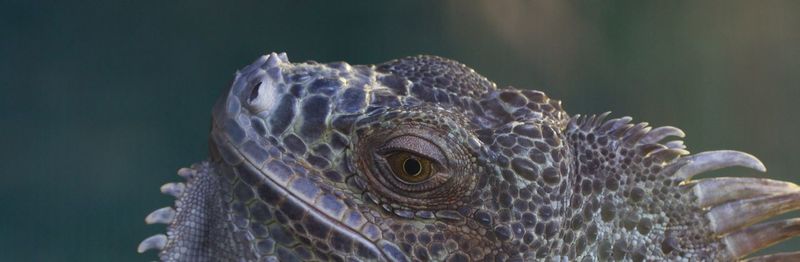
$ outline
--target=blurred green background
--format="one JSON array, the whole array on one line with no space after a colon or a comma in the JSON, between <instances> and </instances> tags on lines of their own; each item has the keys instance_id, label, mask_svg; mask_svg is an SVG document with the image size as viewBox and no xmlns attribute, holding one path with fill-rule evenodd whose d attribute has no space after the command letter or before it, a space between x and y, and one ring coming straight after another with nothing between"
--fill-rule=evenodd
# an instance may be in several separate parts
<instances>
[{"instance_id":1,"label":"blurred green background","mask_svg":"<svg viewBox=\"0 0 800 262\"><path fill-rule=\"evenodd\" d=\"M609 4L599 1L396 1L376 3L369 1L294 1L290 2L244 1L226 4L208 1L2 1L0 5L0 152L0 261L138 261L155 259L155 254L138 255L134 250L141 239L163 231L163 226L145 226L143 219L151 210L171 204L172 199L157 192L162 183L179 180L174 170L205 158L211 105L232 80L235 71L266 52L287 51L291 60L345 61L370 64L413 54L434 54L460 60L501 85L540 89L563 101L569 113L596 113L612 110L615 116L629 115L655 125L677 125L689 134L686 141L693 152L723 148L750 151L769 167L768 176L798 182L800 116L800 1L677 1L663 2L619 1ZM800 239L779 245L769 251L800 249ZM744 169L729 169L715 174L753 175Z\"/></svg>"}]
</instances>

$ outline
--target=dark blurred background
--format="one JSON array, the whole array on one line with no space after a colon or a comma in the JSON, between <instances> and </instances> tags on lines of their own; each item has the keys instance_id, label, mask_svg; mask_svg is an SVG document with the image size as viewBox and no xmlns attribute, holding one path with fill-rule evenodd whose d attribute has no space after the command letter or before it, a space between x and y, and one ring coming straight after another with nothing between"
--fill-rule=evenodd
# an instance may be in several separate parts
<instances>
[{"instance_id":1,"label":"dark blurred background","mask_svg":"<svg viewBox=\"0 0 800 262\"><path fill-rule=\"evenodd\" d=\"M134 250L141 239L164 230L163 226L145 226L143 219L151 210L171 204L172 199L159 193L160 184L178 180L174 170L206 158L210 109L217 96L230 85L234 72L264 53L286 51L292 61L316 60L322 62L342 60L370 64L413 54L432 54L458 59L499 84L542 90L563 101L569 113L597 113L609 110L657 125L679 125L688 135L686 141L693 152L717 149L737 149L755 154L769 167L768 176L800 183L798 171L800 70L800 1L669 1L618 1L611 4L599 1L401 1L378 3L370 1L296 1L290 2L244 1L226 4L201 1L2 1L0 5L0 120L0 261L138 261L155 259L155 254L138 255ZM775 246L771 251L800 249L800 239ZM746 175L755 173L741 169L728 169L714 174Z\"/></svg>"}]
</instances>

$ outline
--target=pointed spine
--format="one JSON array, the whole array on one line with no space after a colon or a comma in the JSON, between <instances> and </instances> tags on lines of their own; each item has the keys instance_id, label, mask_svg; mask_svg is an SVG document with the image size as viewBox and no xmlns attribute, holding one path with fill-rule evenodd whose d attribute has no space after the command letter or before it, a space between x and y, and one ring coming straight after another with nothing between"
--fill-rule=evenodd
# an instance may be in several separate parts
<instances>
[{"instance_id":1,"label":"pointed spine","mask_svg":"<svg viewBox=\"0 0 800 262\"><path fill-rule=\"evenodd\" d=\"M723 168L734 166L738 166L747 167L762 172L766 172L766 167L755 157L749 154L738 151L726 150L720 150L718 151L709 151L700 153L686 158L687 164L675 172L674 176L680 179L687 180L698 174Z\"/></svg>"},{"instance_id":2,"label":"pointed spine","mask_svg":"<svg viewBox=\"0 0 800 262\"><path fill-rule=\"evenodd\" d=\"M147 238L141 242L137 248L137 253L143 253L150 250L163 250L166 245L167 241L167 236L163 234L158 234Z\"/></svg>"}]
</instances>

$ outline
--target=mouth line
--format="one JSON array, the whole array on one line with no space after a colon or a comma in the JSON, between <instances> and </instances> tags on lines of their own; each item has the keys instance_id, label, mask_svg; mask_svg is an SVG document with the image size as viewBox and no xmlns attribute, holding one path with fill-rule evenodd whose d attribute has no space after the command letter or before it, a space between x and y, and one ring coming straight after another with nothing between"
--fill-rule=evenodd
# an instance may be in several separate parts
<instances>
[{"instance_id":1,"label":"mouth line","mask_svg":"<svg viewBox=\"0 0 800 262\"><path fill-rule=\"evenodd\" d=\"M247 154L242 153L240 149L227 141L218 141L222 143L214 143L219 147L228 147L228 151L234 152L244 161L239 165L248 165L248 171L254 171L259 178L262 184L256 187L268 187L282 198L281 202L290 201L300 207L306 214L314 219L322 222L324 226L349 238L354 242L358 242L362 245L366 246L373 253L379 255L381 260L389 260L390 257L385 254L378 246L367 238L338 219L330 216L314 207L287 186L299 177L295 175L285 181L285 185L279 182L264 169L255 165ZM268 203L257 194L260 202L261 201L276 210L280 209L279 207ZM355 251L354 245L352 250Z\"/></svg>"}]
</instances>

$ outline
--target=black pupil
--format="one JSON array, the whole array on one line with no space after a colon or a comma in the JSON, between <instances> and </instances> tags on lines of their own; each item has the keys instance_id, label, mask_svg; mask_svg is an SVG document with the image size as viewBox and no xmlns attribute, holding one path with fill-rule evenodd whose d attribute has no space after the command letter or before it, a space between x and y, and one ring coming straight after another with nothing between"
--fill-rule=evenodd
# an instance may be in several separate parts
<instances>
[{"instance_id":1,"label":"black pupil","mask_svg":"<svg viewBox=\"0 0 800 262\"><path fill-rule=\"evenodd\" d=\"M419 161L415 159L406 159L408 160L404 161L403 166L405 173L412 176L415 176L419 174L421 170L421 165Z\"/></svg>"}]
</instances>

